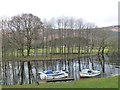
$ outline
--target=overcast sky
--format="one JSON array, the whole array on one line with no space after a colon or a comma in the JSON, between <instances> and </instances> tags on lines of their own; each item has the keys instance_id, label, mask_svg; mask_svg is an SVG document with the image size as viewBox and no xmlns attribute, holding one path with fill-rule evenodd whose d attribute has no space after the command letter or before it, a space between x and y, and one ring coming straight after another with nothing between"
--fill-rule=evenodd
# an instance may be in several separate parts
<instances>
[{"instance_id":1,"label":"overcast sky","mask_svg":"<svg viewBox=\"0 0 120 90\"><path fill-rule=\"evenodd\" d=\"M102 27L100 26L104 26L117 25L118 23L118 1L120 0L0 0L0 17L4 17L2 16L8 17L24 13L32 13L32 14L37 16L41 18L42 19L47 18L45 19L49 19L53 17L64 16L73 16L79 18L83 18L84 20L88 22L92 22L96 24L96 25Z\"/></svg>"}]
</instances>

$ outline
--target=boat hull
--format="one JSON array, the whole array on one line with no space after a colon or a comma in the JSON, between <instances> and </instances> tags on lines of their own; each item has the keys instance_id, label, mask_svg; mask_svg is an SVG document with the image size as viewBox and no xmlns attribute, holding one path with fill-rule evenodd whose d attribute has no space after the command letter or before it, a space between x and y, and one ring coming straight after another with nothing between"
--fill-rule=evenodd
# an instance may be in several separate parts
<instances>
[{"instance_id":1,"label":"boat hull","mask_svg":"<svg viewBox=\"0 0 120 90\"><path fill-rule=\"evenodd\" d=\"M88 78L97 77L101 75L100 71L87 69L83 69L80 73L80 78Z\"/></svg>"},{"instance_id":2,"label":"boat hull","mask_svg":"<svg viewBox=\"0 0 120 90\"><path fill-rule=\"evenodd\" d=\"M43 79L55 79L64 78L68 77L68 73L66 73L63 71L53 71L55 72L48 71L50 72L46 71L43 73L44 72L40 72L40 78Z\"/></svg>"},{"instance_id":3,"label":"boat hull","mask_svg":"<svg viewBox=\"0 0 120 90\"><path fill-rule=\"evenodd\" d=\"M100 76L102 74L98 74L96 75L91 75L93 76L89 75L80 75L80 78L91 78Z\"/></svg>"},{"instance_id":4,"label":"boat hull","mask_svg":"<svg viewBox=\"0 0 120 90\"><path fill-rule=\"evenodd\" d=\"M63 78L64 78L68 77L63 74L60 75L47 75L46 79L56 79Z\"/></svg>"}]
</instances>

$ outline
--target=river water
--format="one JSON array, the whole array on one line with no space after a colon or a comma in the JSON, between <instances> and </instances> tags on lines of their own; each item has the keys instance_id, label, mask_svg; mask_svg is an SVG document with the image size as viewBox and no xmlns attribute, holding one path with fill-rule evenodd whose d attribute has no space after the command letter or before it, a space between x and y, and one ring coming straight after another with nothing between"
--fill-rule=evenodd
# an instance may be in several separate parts
<instances>
[{"instance_id":1,"label":"river water","mask_svg":"<svg viewBox=\"0 0 120 90\"><path fill-rule=\"evenodd\" d=\"M79 74L80 72L80 70L85 69L93 69L98 70L102 72L102 67L100 62L99 61L98 57L87 57L85 58L81 58L80 61L78 59L70 60L52 60L36 61L38 60L34 61L30 61L31 65L31 71L32 69L31 78L31 82L34 83L36 83L34 82L38 79L37 77L37 73L40 72L44 71L45 70L66 70L64 71L68 72L70 78L71 77L75 79L75 80L79 80L81 79ZM7 85L12 85L13 83L16 84L20 84L21 79L20 74L21 67L20 64L22 62L14 62L14 65L13 62L10 62L5 66L9 68L6 68L6 74L8 76L3 75L3 80L7 82ZM100 77L111 77L111 76L119 74L118 72L120 72L120 68L116 68L116 65L113 64L108 62L109 61L107 57L106 56L104 64L104 68L105 72L103 73L102 74ZM28 62L26 62L28 61L24 62L24 84L28 84L29 83ZM1 70L1 74L4 74L5 72L4 70ZM91 58L93 59L91 60L90 58ZM14 76L13 75L14 72ZM14 78L14 81L13 79Z\"/></svg>"}]
</instances>

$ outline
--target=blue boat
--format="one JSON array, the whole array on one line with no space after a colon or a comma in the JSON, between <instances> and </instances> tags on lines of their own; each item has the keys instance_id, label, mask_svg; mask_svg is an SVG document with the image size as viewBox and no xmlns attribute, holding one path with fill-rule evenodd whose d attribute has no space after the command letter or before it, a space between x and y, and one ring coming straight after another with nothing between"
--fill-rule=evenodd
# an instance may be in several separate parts
<instances>
[{"instance_id":1,"label":"blue boat","mask_svg":"<svg viewBox=\"0 0 120 90\"><path fill-rule=\"evenodd\" d=\"M68 73L66 73L66 72L62 70L58 71L46 70L48 71L40 72L39 71L40 78L43 79L53 79L60 78L64 78L68 77Z\"/></svg>"}]
</instances>

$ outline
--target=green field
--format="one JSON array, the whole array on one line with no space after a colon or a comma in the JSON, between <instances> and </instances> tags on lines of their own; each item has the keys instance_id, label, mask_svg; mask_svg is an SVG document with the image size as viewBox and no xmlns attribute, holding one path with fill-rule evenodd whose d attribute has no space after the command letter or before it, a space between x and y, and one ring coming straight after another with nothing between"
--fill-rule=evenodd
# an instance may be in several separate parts
<instances>
[{"instance_id":1,"label":"green field","mask_svg":"<svg viewBox=\"0 0 120 90\"><path fill-rule=\"evenodd\" d=\"M36 50L38 55L41 55L42 53L46 54L47 51L47 54L53 53L51 54L62 54L60 52L60 48L50 48L44 49L46 48L42 49L38 48ZM78 47L74 48L70 48L69 53L78 53ZM62 48L61 51L63 54L68 53L68 48L64 48L66 49ZM35 49L30 49L30 56L34 55L35 53ZM86 49L81 49L80 52L82 53L86 53L87 51L87 49L85 50ZM93 49L92 51L93 53L97 53L98 51L97 47L96 49ZM24 55L27 55L27 51L28 50L24 49ZM105 51L105 53L109 52L109 49L107 48L103 51ZM15 55L16 57L17 55L17 51L14 51ZM89 52L90 52L90 48L88 51ZM72 51L72 49L73 49L73 50Z\"/></svg>"},{"instance_id":2,"label":"green field","mask_svg":"<svg viewBox=\"0 0 120 90\"><path fill-rule=\"evenodd\" d=\"M23 56L21 55L20 50L18 52L15 50L11 52L5 53L7 54L3 57L7 59L5 60L9 59L14 60L12 59L19 60L51 60L52 58L52 60L56 59L54 60L59 59L66 59L64 58L70 59L74 59L78 58L78 48L73 48L73 51L71 47L70 49L70 51L68 54L68 50L66 47L65 51L63 48L61 52L60 53L60 48L45 49L43 49L37 48L39 49L34 50L36 49L30 49L30 55L28 56L25 55L27 55L27 51L25 48L24 53L25 56ZM97 54L98 50L99 49L93 49L92 51L93 53L90 52L90 49L87 54L86 50L80 50L80 54L79 57L89 56L93 56ZM107 47L105 50L105 53L108 53L109 51L109 50ZM36 56L35 55L35 51L37 51Z\"/></svg>"},{"instance_id":3,"label":"green field","mask_svg":"<svg viewBox=\"0 0 120 90\"><path fill-rule=\"evenodd\" d=\"M19 85L3 86L3 88L118 88L118 78L120 78L120 77L113 77L109 78L93 78L84 80L76 81L69 82L65 82L59 83L61 82L51 83L40 83L39 85L35 84L31 84Z\"/></svg>"}]
</instances>

